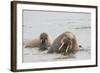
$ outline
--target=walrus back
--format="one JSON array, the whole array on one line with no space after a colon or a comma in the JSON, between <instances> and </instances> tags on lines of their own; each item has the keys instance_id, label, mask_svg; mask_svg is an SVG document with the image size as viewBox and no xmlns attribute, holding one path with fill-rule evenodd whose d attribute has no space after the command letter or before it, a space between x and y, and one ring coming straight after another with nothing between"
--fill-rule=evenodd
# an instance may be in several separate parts
<instances>
[{"instance_id":1,"label":"walrus back","mask_svg":"<svg viewBox=\"0 0 100 73\"><path fill-rule=\"evenodd\" d=\"M36 39L34 39L32 40L27 43L26 42L25 48L30 48L39 47L40 45L40 40Z\"/></svg>"}]
</instances>

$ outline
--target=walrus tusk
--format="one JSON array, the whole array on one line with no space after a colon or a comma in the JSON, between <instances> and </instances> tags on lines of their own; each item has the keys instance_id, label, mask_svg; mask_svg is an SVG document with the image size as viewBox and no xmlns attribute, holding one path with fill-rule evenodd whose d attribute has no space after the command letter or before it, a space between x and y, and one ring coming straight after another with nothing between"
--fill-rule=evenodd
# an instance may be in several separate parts
<instances>
[{"instance_id":1,"label":"walrus tusk","mask_svg":"<svg viewBox=\"0 0 100 73\"><path fill-rule=\"evenodd\" d=\"M64 44L64 42L62 42L61 47L60 45L59 50L61 50L61 48Z\"/></svg>"},{"instance_id":2,"label":"walrus tusk","mask_svg":"<svg viewBox=\"0 0 100 73\"><path fill-rule=\"evenodd\" d=\"M69 44L66 49L66 54L68 52Z\"/></svg>"},{"instance_id":3,"label":"walrus tusk","mask_svg":"<svg viewBox=\"0 0 100 73\"><path fill-rule=\"evenodd\" d=\"M62 42L61 47L60 45L59 50L61 50L61 49L64 44L64 42ZM69 44L66 49L66 54L68 52L69 46Z\"/></svg>"}]
</instances>

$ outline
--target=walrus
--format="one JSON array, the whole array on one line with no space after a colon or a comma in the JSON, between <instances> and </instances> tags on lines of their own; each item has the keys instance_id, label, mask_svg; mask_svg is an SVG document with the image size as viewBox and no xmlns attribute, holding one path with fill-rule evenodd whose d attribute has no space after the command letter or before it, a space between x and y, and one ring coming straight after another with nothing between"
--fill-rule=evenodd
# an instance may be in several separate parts
<instances>
[{"instance_id":1,"label":"walrus","mask_svg":"<svg viewBox=\"0 0 100 73\"><path fill-rule=\"evenodd\" d=\"M48 35L48 34L44 32L40 34L39 37L34 38L29 41L25 44L25 48L39 48L39 50L44 50L48 49L49 46L50 48L52 41L50 35Z\"/></svg>"},{"instance_id":2,"label":"walrus","mask_svg":"<svg viewBox=\"0 0 100 73\"><path fill-rule=\"evenodd\" d=\"M48 53L60 53L64 55L69 55L74 54L80 50L77 40L76 36L71 32L65 32L63 33L56 38L52 44L48 51Z\"/></svg>"},{"instance_id":3,"label":"walrus","mask_svg":"<svg viewBox=\"0 0 100 73\"><path fill-rule=\"evenodd\" d=\"M48 37L47 33L41 33L40 38L40 46L39 50L41 51L48 50Z\"/></svg>"}]
</instances>

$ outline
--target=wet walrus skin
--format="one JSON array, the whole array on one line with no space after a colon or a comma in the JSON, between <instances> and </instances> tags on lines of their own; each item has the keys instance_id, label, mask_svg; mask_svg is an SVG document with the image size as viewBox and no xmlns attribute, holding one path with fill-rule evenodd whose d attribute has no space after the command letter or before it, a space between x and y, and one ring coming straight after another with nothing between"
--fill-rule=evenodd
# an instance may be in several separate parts
<instances>
[{"instance_id":1,"label":"wet walrus skin","mask_svg":"<svg viewBox=\"0 0 100 73\"><path fill-rule=\"evenodd\" d=\"M48 53L61 53L65 55L75 54L78 50L79 52L79 46L75 35L71 32L66 32L60 35L56 38L51 46L48 51Z\"/></svg>"}]
</instances>

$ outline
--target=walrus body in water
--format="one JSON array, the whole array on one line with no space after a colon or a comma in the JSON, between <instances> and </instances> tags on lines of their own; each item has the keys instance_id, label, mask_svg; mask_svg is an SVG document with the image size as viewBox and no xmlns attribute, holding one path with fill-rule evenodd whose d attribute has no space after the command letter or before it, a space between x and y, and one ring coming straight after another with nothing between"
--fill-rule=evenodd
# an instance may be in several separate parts
<instances>
[{"instance_id":1,"label":"walrus body in water","mask_svg":"<svg viewBox=\"0 0 100 73\"><path fill-rule=\"evenodd\" d=\"M79 46L75 35L71 32L66 32L62 34L57 37L52 44L48 51L48 53L60 53L64 55L66 55L75 54L78 50L79 52Z\"/></svg>"},{"instance_id":2,"label":"walrus body in water","mask_svg":"<svg viewBox=\"0 0 100 73\"><path fill-rule=\"evenodd\" d=\"M44 33L41 33L39 37L31 39L28 43L25 44L25 48L39 48L40 51L47 50L49 46L50 48L51 44L51 40L50 35L47 35L49 34L42 32Z\"/></svg>"}]
</instances>

